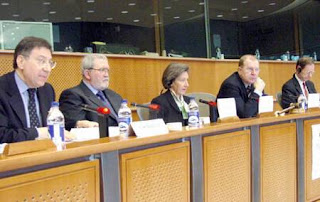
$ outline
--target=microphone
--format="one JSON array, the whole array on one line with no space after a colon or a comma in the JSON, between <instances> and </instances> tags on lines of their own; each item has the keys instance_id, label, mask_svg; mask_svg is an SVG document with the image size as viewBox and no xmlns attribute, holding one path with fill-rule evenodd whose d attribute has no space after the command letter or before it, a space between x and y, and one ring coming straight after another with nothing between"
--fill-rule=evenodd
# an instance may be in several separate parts
<instances>
[{"instance_id":1,"label":"microphone","mask_svg":"<svg viewBox=\"0 0 320 202\"><path fill-rule=\"evenodd\" d=\"M108 108L104 107L93 107L85 104L81 104L82 109L87 110L85 111L90 111L96 113L104 115L109 114L110 114L110 110Z\"/></svg>"},{"instance_id":2,"label":"microphone","mask_svg":"<svg viewBox=\"0 0 320 202\"><path fill-rule=\"evenodd\" d=\"M298 109L300 108L299 103L290 103L290 106L289 107L284 109L280 111L276 111L275 114L276 117L284 115L284 113L289 112L289 111L294 109Z\"/></svg>"},{"instance_id":3,"label":"microphone","mask_svg":"<svg viewBox=\"0 0 320 202\"><path fill-rule=\"evenodd\" d=\"M209 111L210 121L211 123L216 122L217 122L218 117L217 104L216 102L212 101L208 101L201 99L199 99L199 102L202 103L207 104L209 107Z\"/></svg>"},{"instance_id":4,"label":"microphone","mask_svg":"<svg viewBox=\"0 0 320 202\"><path fill-rule=\"evenodd\" d=\"M154 104L138 104L134 102L132 102L131 105L132 106L145 108L155 111L159 111L160 109L160 105Z\"/></svg>"},{"instance_id":5,"label":"microphone","mask_svg":"<svg viewBox=\"0 0 320 202\"><path fill-rule=\"evenodd\" d=\"M93 107L86 104L81 104L82 109L84 109L84 110L96 113L98 116L99 130L99 134L100 138L107 137L109 137L109 132L108 127L109 125L108 120L110 112L111 111L107 108L103 107Z\"/></svg>"},{"instance_id":6,"label":"microphone","mask_svg":"<svg viewBox=\"0 0 320 202\"><path fill-rule=\"evenodd\" d=\"M217 104L217 103L213 101L208 101L201 99L199 99L199 102L202 103L206 104L210 106L215 106L216 108Z\"/></svg>"}]
</instances>

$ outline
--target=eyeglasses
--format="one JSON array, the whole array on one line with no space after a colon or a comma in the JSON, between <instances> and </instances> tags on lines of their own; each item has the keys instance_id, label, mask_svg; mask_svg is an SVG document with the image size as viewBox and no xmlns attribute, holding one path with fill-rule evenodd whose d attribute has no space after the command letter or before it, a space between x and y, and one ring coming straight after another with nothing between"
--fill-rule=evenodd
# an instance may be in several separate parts
<instances>
[{"instance_id":1,"label":"eyeglasses","mask_svg":"<svg viewBox=\"0 0 320 202\"><path fill-rule=\"evenodd\" d=\"M98 69L94 68L89 68L89 70L95 70L100 72L101 73L108 73L109 71L109 69L107 68L102 68Z\"/></svg>"},{"instance_id":2,"label":"eyeglasses","mask_svg":"<svg viewBox=\"0 0 320 202\"><path fill-rule=\"evenodd\" d=\"M50 70L54 69L57 63L55 61L46 59L46 58L41 56L37 58L34 58L39 66L43 68L47 67L49 63L49 67L52 69ZM29 59L29 56L25 56L24 54L24 57L28 57Z\"/></svg>"},{"instance_id":3,"label":"eyeglasses","mask_svg":"<svg viewBox=\"0 0 320 202\"><path fill-rule=\"evenodd\" d=\"M258 68L244 68L245 71L248 72L252 73L253 72L258 72L261 70Z\"/></svg>"}]
</instances>

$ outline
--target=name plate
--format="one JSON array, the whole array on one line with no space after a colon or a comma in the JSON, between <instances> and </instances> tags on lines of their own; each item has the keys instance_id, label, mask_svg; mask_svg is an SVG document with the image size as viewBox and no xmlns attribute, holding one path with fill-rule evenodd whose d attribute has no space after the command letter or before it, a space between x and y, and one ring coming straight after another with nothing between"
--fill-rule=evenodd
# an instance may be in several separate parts
<instances>
[{"instance_id":1,"label":"name plate","mask_svg":"<svg viewBox=\"0 0 320 202\"><path fill-rule=\"evenodd\" d=\"M319 108L319 98L320 98L318 93L310 93L308 96L308 109L311 108Z\"/></svg>"},{"instance_id":2,"label":"name plate","mask_svg":"<svg viewBox=\"0 0 320 202\"><path fill-rule=\"evenodd\" d=\"M269 112L273 112L274 105L273 100L273 96L261 96L259 99L259 106L258 111L259 109L259 114Z\"/></svg>"},{"instance_id":3,"label":"name plate","mask_svg":"<svg viewBox=\"0 0 320 202\"><path fill-rule=\"evenodd\" d=\"M236 117L237 115L236 105L235 100L234 98L221 98L217 99L217 106L219 114L220 119L223 119L229 117Z\"/></svg>"},{"instance_id":4,"label":"name plate","mask_svg":"<svg viewBox=\"0 0 320 202\"><path fill-rule=\"evenodd\" d=\"M163 134L168 134L169 132L169 131L163 120L164 119L154 119L152 120L140 121L132 122L130 126L137 137L146 137L158 135Z\"/></svg>"}]
</instances>

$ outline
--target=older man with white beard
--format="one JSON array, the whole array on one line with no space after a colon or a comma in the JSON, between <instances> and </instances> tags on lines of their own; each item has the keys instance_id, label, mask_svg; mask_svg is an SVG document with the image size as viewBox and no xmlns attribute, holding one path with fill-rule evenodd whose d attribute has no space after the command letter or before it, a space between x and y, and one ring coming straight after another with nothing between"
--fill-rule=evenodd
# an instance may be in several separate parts
<instances>
[{"instance_id":1,"label":"older man with white beard","mask_svg":"<svg viewBox=\"0 0 320 202\"><path fill-rule=\"evenodd\" d=\"M99 107L103 106L109 108L111 112L108 121L110 126L117 126L117 113L120 107L122 99L120 95L113 91L108 89L109 83L109 73L110 67L106 56L101 54L90 54L83 57L81 69L83 78L80 84L72 88L63 91L61 95L59 100L60 104L60 109L65 117L66 129L69 130L75 127L97 127L98 116L96 113L83 110L81 106L84 104L94 107Z\"/></svg>"}]
</instances>

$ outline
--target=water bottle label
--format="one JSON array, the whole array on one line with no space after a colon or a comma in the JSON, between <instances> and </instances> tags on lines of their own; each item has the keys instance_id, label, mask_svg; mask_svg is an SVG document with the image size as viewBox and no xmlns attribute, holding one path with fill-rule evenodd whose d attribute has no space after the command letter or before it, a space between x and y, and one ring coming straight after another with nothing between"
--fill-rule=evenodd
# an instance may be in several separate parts
<instances>
[{"instance_id":1,"label":"water bottle label","mask_svg":"<svg viewBox=\"0 0 320 202\"><path fill-rule=\"evenodd\" d=\"M64 140L64 126L63 126L59 124L51 124L53 125L48 125L48 130L52 140L54 137L55 136L60 136L63 142Z\"/></svg>"},{"instance_id":2,"label":"water bottle label","mask_svg":"<svg viewBox=\"0 0 320 202\"><path fill-rule=\"evenodd\" d=\"M191 127L198 127L199 125L199 112L189 112L188 125Z\"/></svg>"},{"instance_id":3,"label":"water bottle label","mask_svg":"<svg viewBox=\"0 0 320 202\"><path fill-rule=\"evenodd\" d=\"M131 122L131 121L130 117L122 117L124 118L120 118L118 119L119 125L120 134L122 132L127 132L129 128L129 126Z\"/></svg>"}]
</instances>

